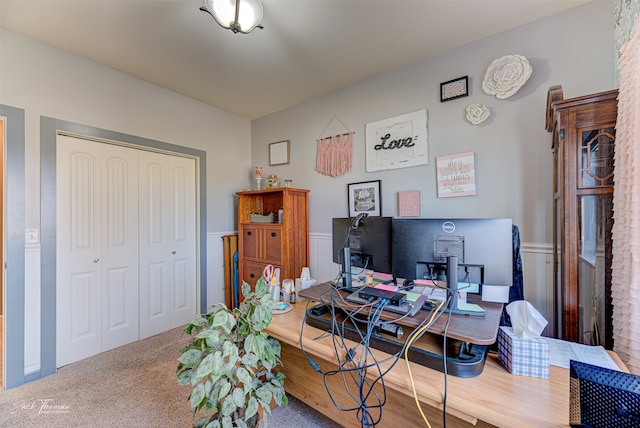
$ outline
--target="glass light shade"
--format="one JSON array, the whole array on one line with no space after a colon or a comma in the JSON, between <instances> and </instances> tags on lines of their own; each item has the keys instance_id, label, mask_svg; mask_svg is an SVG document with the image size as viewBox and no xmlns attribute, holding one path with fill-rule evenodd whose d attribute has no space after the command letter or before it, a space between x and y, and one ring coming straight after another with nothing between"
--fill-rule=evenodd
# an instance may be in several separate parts
<instances>
[{"instance_id":1,"label":"glass light shade","mask_svg":"<svg viewBox=\"0 0 640 428\"><path fill-rule=\"evenodd\" d=\"M219 25L235 32L249 33L255 28L260 26L260 23L263 17L263 9L260 0L204 0L205 5L204 10L211 14ZM236 5L238 3L238 18L236 22Z\"/></svg>"}]
</instances>

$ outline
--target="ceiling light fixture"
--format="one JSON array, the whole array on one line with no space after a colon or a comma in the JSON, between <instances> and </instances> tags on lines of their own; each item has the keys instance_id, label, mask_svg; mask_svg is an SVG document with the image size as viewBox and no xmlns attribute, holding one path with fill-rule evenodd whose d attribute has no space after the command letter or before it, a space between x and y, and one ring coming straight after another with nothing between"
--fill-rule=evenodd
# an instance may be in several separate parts
<instances>
[{"instance_id":1,"label":"ceiling light fixture","mask_svg":"<svg viewBox=\"0 0 640 428\"><path fill-rule=\"evenodd\" d=\"M263 9L260 0L204 0L204 6L200 7L201 10L210 14L221 27L228 29L236 33L249 34L254 28L264 28L260 23L263 17Z\"/></svg>"}]
</instances>

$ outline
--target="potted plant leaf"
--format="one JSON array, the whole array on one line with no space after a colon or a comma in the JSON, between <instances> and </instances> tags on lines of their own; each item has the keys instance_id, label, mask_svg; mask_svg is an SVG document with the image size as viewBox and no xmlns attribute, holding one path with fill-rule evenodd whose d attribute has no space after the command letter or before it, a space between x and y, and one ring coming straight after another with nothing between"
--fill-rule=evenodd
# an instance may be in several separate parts
<instances>
[{"instance_id":1,"label":"potted plant leaf","mask_svg":"<svg viewBox=\"0 0 640 428\"><path fill-rule=\"evenodd\" d=\"M185 330L191 337L187 345L180 349L181 354L177 370L178 384L191 386L189 399L194 418L200 410L205 415L195 422L194 427L257 427L262 414L271 414L272 402L277 406L289 404L284 389L284 374L276 369L280 364L280 343L262 330L272 322L272 309L276 304L264 286L264 279L260 277L253 292L246 282L241 285L244 298L238 308L230 309L223 304L212 305L208 314L198 314Z\"/></svg>"}]
</instances>

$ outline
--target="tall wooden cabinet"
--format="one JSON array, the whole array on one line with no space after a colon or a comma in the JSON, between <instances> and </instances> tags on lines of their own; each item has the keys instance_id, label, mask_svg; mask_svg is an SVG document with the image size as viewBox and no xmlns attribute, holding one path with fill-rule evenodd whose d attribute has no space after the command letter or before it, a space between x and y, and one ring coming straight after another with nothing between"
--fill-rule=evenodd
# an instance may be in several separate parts
<instances>
[{"instance_id":1,"label":"tall wooden cabinet","mask_svg":"<svg viewBox=\"0 0 640 428\"><path fill-rule=\"evenodd\" d=\"M554 287L556 300L556 313L559 320L557 336L563 339L580 343L604 345L608 350L613 348L611 284L614 169L613 162L617 113L617 90L593 94L570 99L563 99L561 86L549 87L546 130L552 132L553 182Z\"/></svg>"},{"instance_id":2,"label":"tall wooden cabinet","mask_svg":"<svg viewBox=\"0 0 640 428\"><path fill-rule=\"evenodd\" d=\"M284 188L269 188L262 190L238 192L238 236L239 258L238 267L240 284L245 281L253 286L263 273L265 265L270 264L280 269L280 280L288 278L293 279L300 276L303 267L309 267L309 217L308 208L309 190L286 187ZM271 214L275 223L262 223ZM280 217L277 213L282 210Z\"/></svg>"}]
</instances>

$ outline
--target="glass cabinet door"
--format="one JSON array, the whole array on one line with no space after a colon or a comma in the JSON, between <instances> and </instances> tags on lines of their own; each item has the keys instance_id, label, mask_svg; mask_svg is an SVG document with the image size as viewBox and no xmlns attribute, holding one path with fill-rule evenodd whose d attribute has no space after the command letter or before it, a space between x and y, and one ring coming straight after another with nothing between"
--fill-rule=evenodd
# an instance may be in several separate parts
<instances>
[{"instance_id":1,"label":"glass cabinet door","mask_svg":"<svg viewBox=\"0 0 640 428\"><path fill-rule=\"evenodd\" d=\"M609 348L612 346L612 309L610 285L611 281L611 234L613 219L613 174L614 128L582 130L579 150L577 202L578 232L577 251L579 303L580 307L578 340L582 343L593 345L602 345Z\"/></svg>"},{"instance_id":2,"label":"glass cabinet door","mask_svg":"<svg viewBox=\"0 0 640 428\"><path fill-rule=\"evenodd\" d=\"M581 313L579 319L579 339L580 343L605 346L607 338L611 337L612 333L611 319L612 313L610 284L611 274L611 241L610 237L613 209L612 196L604 196L589 195L578 197L579 240L578 245L578 283L580 306Z\"/></svg>"}]
</instances>

